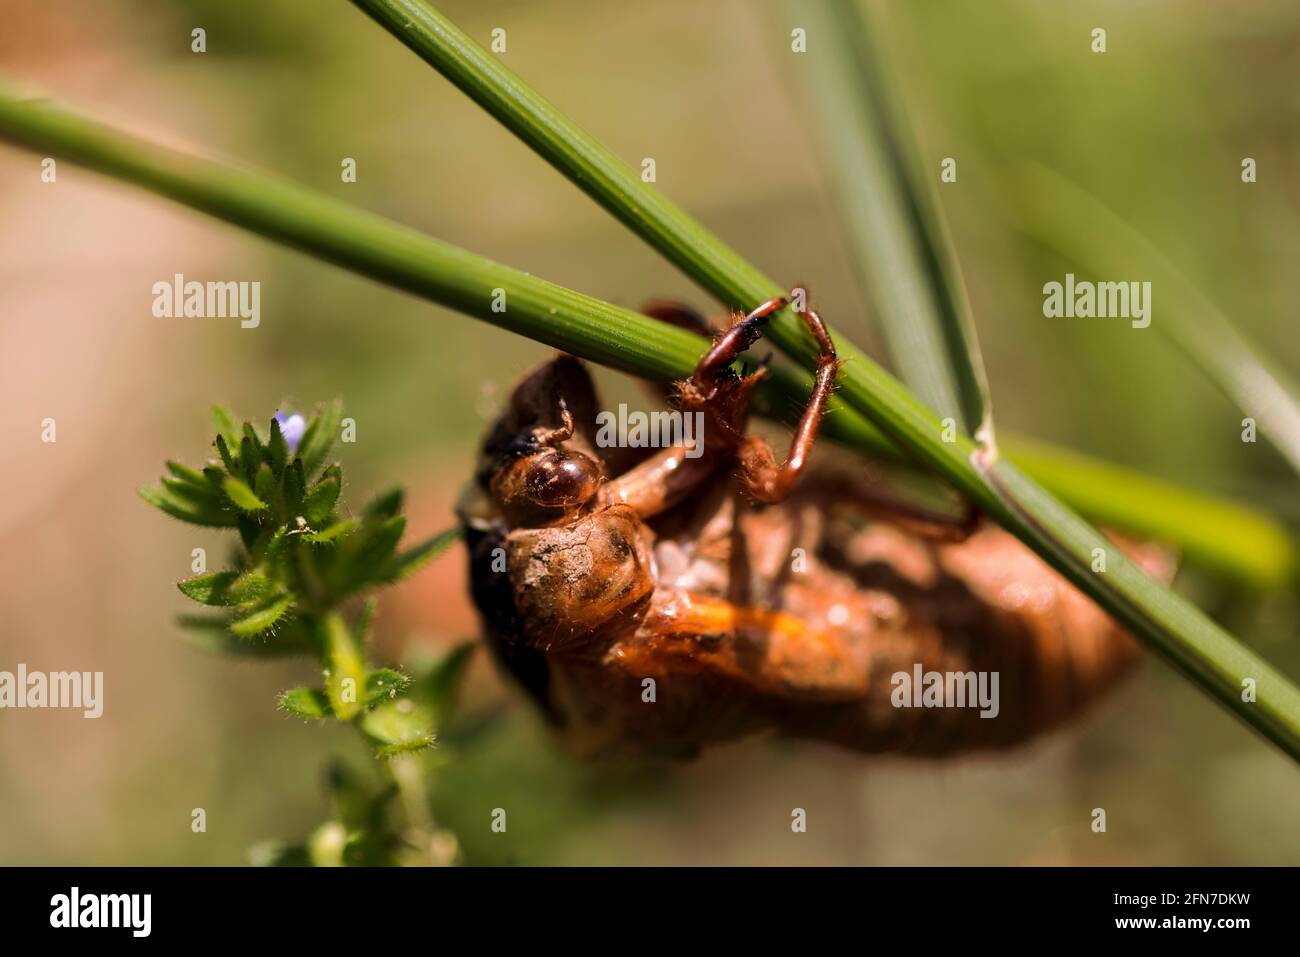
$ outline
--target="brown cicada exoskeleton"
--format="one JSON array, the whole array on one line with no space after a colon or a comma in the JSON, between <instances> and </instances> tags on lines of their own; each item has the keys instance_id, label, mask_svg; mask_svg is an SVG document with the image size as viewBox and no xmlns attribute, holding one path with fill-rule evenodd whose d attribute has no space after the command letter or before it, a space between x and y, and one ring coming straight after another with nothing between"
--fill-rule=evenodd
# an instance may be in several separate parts
<instances>
[{"instance_id":1,"label":"brown cicada exoskeleton","mask_svg":"<svg viewBox=\"0 0 1300 957\"><path fill-rule=\"evenodd\" d=\"M1015 744L1063 722L1111 686L1136 658L1136 644L1118 625L1011 535L973 520L944 519L882 496L856 466L807 462L837 367L833 343L814 311L801 314L821 347L816 382L785 462L779 465L764 439L746 433L747 403L763 371L741 376L731 366L786 300L773 300L731 325L674 393L679 412L702 415L702 438L647 454L597 443L597 395L583 363L561 354L523 380L483 444L480 467L460 509L469 547L471 588L495 655L534 698L565 741L580 753L614 751L690 755L704 745L767 729L835 743L861 751L936 755ZM928 707L912 683L933 673L973 695L979 676L995 676L995 707L937 697L943 707ZM1125 549L1151 572L1168 577L1171 565L1161 551L1144 546ZM683 307L654 303L647 311L669 321L700 327L704 322Z\"/></svg>"}]
</instances>

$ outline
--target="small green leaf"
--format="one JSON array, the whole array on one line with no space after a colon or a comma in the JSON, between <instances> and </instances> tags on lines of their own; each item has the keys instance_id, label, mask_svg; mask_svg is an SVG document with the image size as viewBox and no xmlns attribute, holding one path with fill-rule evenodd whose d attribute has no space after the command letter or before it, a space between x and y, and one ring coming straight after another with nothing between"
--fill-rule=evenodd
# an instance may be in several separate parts
<instances>
[{"instance_id":1,"label":"small green leaf","mask_svg":"<svg viewBox=\"0 0 1300 957\"><path fill-rule=\"evenodd\" d=\"M413 732L391 743L383 745L377 748L377 755L388 757L425 750L434 747L437 738L431 733Z\"/></svg>"},{"instance_id":2,"label":"small green leaf","mask_svg":"<svg viewBox=\"0 0 1300 957\"><path fill-rule=\"evenodd\" d=\"M230 585L240 576L234 571L222 571L207 574L184 580L177 583L178 590L193 600L208 605L224 605L231 604L226 599Z\"/></svg>"},{"instance_id":3,"label":"small green leaf","mask_svg":"<svg viewBox=\"0 0 1300 957\"><path fill-rule=\"evenodd\" d=\"M265 603L250 614L231 623L230 628L231 632L240 638L248 638L258 634L274 626L294 605L294 596L289 594Z\"/></svg>"},{"instance_id":4,"label":"small green leaf","mask_svg":"<svg viewBox=\"0 0 1300 957\"><path fill-rule=\"evenodd\" d=\"M218 434L215 439L215 443L222 462L225 468L230 475L238 475L238 466L230 450L229 443L224 435Z\"/></svg>"},{"instance_id":5,"label":"small green leaf","mask_svg":"<svg viewBox=\"0 0 1300 957\"><path fill-rule=\"evenodd\" d=\"M220 494L209 487L205 481L201 487L172 477L163 477L161 481L164 488L176 498L192 502L198 505L221 511L225 511L225 503Z\"/></svg>"},{"instance_id":6,"label":"small green leaf","mask_svg":"<svg viewBox=\"0 0 1300 957\"><path fill-rule=\"evenodd\" d=\"M333 716L328 695L320 688L298 687L284 692L279 696L278 707L282 710L300 717L316 719L328 718Z\"/></svg>"},{"instance_id":7,"label":"small green leaf","mask_svg":"<svg viewBox=\"0 0 1300 957\"><path fill-rule=\"evenodd\" d=\"M370 708L396 697L406 691L411 686L411 678L403 673L392 669L377 669L369 672L366 677L365 683L364 706Z\"/></svg>"},{"instance_id":8,"label":"small green leaf","mask_svg":"<svg viewBox=\"0 0 1300 957\"><path fill-rule=\"evenodd\" d=\"M428 709L410 705L409 700L396 702L384 702L363 716L359 724L362 731L376 746L380 755L390 755L426 749L434 745L435 737Z\"/></svg>"},{"instance_id":9,"label":"small green leaf","mask_svg":"<svg viewBox=\"0 0 1300 957\"><path fill-rule=\"evenodd\" d=\"M267 598L280 591L279 586L261 574L251 571L242 575L230 585L228 595L232 604L245 604Z\"/></svg>"},{"instance_id":10,"label":"small green leaf","mask_svg":"<svg viewBox=\"0 0 1300 957\"><path fill-rule=\"evenodd\" d=\"M208 466L203 469L203 475L209 488L215 493L219 495L224 495L224 484L227 474L220 469L214 466Z\"/></svg>"},{"instance_id":11,"label":"small green leaf","mask_svg":"<svg viewBox=\"0 0 1300 957\"><path fill-rule=\"evenodd\" d=\"M144 501L173 517L191 524L208 527L233 527L237 525L237 519L233 513L182 497L165 488L143 487L137 492Z\"/></svg>"},{"instance_id":12,"label":"small green leaf","mask_svg":"<svg viewBox=\"0 0 1300 957\"><path fill-rule=\"evenodd\" d=\"M339 398L325 405L324 409L308 424L298 448L298 456L302 461L305 475L309 477L322 465L331 448L338 433L342 414L342 403Z\"/></svg>"},{"instance_id":13,"label":"small green leaf","mask_svg":"<svg viewBox=\"0 0 1300 957\"><path fill-rule=\"evenodd\" d=\"M314 655L315 651L300 628L296 628L296 622L289 622L277 632L274 640L240 638L231 634L229 628L230 620L226 614L180 615L176 621L183 630L187 643L203 651L243 658L275 659L298 655Z\"/></svg>"},{"instance_id":14,"label":"small green leaf","mask_svg":"<svg viewBox=\"0 0 1300 957\"><path fill-rule=\"evenodd\" d=\"M291 516L300 514L307 489L306 482L301 459L295 458L287 470L285 478L286 500L286 508Z\"/></svg>"},{"instance_id":15,"label":"small green leaf","mask_svg":"<svg viewBox=\"0 0 1300 957\"><path fill-rule=\"evenodd\" d=\"M277 585L259 573L252 572L221 571L198 576L178 582L178 589L192 600L212 606L227 606L245 604L267 598L279 590Z\"/></svg>"},{"instance_id":16,"label":"small green leaf","mask_svg":"<svg viewBox=\"0 0 1300 957\"><path fill-rule=\"evenodd\" d=\"M365 507L363 514L365 518L390 518L400 514L404 498L404 490L400 487L396 487L373 498Z\"/></svg>"},{"instance_id":17,"label":"small green leaf","mask_svg":"<svg viewBox=\"0 0 1300 957\"><path fill-rule=\"evenodd\" d=\"M209 487L201 472L195 470L174 461L168 460L166 466L176 478L189 484L204 488Z\"/></svg>"},{"instance_id":18,"label":"small green leaf","mask_svg":"<svg viewBox=\"0 0 1300 957\"><path fill-rule=\"evenodd\" d=\"M248 482L252 481L257 467L260 463L260 456L257 444L246 436L241 439L239 460L240 476Z\"/></svg>"},{"instance_id":19,"label":"small green leaf","mask_svg":"<svg viewBox=\"0 0 1300 957\"><path fill-rule=\"evenodd\" d=\"M315 525L323 524L332 512L339 497L341 485L341 470L330 468L322 477L305 495L303 505L305 516L310 524Z\"/></svg>"},{"instance_id":20,"label":"small green leaf","mask_svg":"<svg viewBox=\"0 0 1300 957\"><path fill-rule=\"evenodd\" d=\"M284 515L295 518L303 513L303 488L299 485L297 470L291 464L282 475L282 484L284 507Z\"/></svg>"},{"instance_id":21,"label":"small green leaf","mask_svg":"<svg viewBox=\"0 0 1300 957\"><path fill-rule=\"evenodd\" d=\"M396 555L375 579L387 583L395 582L411 575L444 551L460 538L461 529L457 526L445 530L425 541Z\"/></svg>"},{"instance_id":22,"label":"small green leaf","mask_svg":"<svg viewBox=\"0 0 1300 957\"><path fill-rule=\"evenodd\" d=\"M237 420L227 409L220 405L212 405L211 410L211 419L215 430L227 443L238 446L240 440L241 428Z\"/></svg>"},{"instance_id":23,"label":"small green leaf","mask_svg":"<svg viewBox=\"0 0 1300 957\"><path fill-rule=\"evenodd\" d=\"M262 533L267 536L255 546L254 559L253 563L259 565L273 565L279 558L288 539L287 529L283 526L278 526L268 533Z\"/></svg>"},{"instance_id":24,"label":"small green leaf","mask_svg":"<svg viewBox=\"0 0 1300 957\"><path fill-rule=\"evenodd\" d=\"M351 543L353 548L351 559L359 570L360 577L367 580L373 580L377 569L383 567L393 554L406 526L406 518L401 515L378 522L367 522L363 524L361 530Z\"/></svg>"},{"instance_id":25,"label":"small green leaf","mask_svg":"<svg viewBox=\"0 0 1300 957\"><path fill-rule=\"evenodd\" d=\"M358 527L358 523L352 519L345 519L317 532L307 532L301 536L304 541L314 544L325 544L336 540L351 533Z\"/></svg>"},{"instance_id":26,"label":"small green leaf","mask_svg":"<svg viewBox=\"0 0 1300 957\"><path fill-rule=\"evenodd\" d=\"M281 431L279 420L272 418L270 425L270 432L268 446L270 461L270 465L276 476L280 475L285 468L289 454L288 448Z\"/></svg>"},{"instance_id":27,"label":"small green leaf","mask_svg":"<svg viewBox=\"0 0 1300 957\"><path fill-rule=\"evenodd\" d=\"M320 640L325 652L324 656L326 681L325 685L333 711L341 720L350 720L362 710L361 699L365 690L367 672L359 644L340 615L336 613L327 616L320 625Z\"/></svg>"},{"instance_id":28,"label":"small green leaf","mask_svg":"<svg viewBox=\"0 0 1300 957\"><path fill-rule=\"evenodd\" d=\"M353 624L353 632L359 645L364 648L368 642L370 637L369 631L374 618L378 602L375 597L371 596L365 600L359 613Z\"/></svg>"},{"instance_id":29,"label":"small green leaf","mask_svg":"<svg viewBox=\"0 0 1300 957\"><path fill-rule=\"evenodd\" d=\"M243 438L248 441L254 453L256 462L260 463L267 460L268 456L266 448L251 423L245 422L243 425ZM246 468L250 465L246 462L244 464Z\"/></svg>"},{"instance_id":30,"label":"small green leaf","mask_svg":"<svg viewBox=\"0 0 1300 957\"><path fill-rule=\"evenodd\" d=\"M257 497L262 501L268 503L274 502L276 498L277 484L271 466L264 462L259 466L254 479L254 490Z\"/></svg>"},{"instance_id":31,"label":"small green leaf","mask_svg":"<svg viewBox=\"0 0 1300 957\"><path fill-rule=\"evenodd\" d=\"M223 489L232 502L239 508L245 511L254 512L268 508L267 504L261 500L247 484L238 478L234 477L227 477L223 484Z\"/></svg>"},{"instance_id":32,"label":"small green leaf","mask_svg":"<svg viewBox=\"0 0 1300 957\"><path fill-rule=\"evenodd\" d=\"M256 867L311 867L313 863L310 851L305 844L289 844L277 841L268 841L256 845L249 850L248 857L250 865Z\"/></svg>"}]
</instances>

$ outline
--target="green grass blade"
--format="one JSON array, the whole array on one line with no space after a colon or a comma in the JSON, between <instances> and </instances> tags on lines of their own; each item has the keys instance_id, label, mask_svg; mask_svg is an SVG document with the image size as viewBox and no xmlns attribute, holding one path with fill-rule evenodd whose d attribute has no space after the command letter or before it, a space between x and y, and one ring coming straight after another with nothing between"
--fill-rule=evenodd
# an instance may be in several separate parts
<instances>
[{"instance_id":1,"label":"green grass blade","mask_svg":"<svg viewBox=\"0 0 1300 957\"><path fill-rule=\"evenodd\" d=\"M1299 557L1294 536L1274 519L1235 502L1196 493L1174 483L1039 441L1004 435L1000 450L1048 491L1103 527L1125 531L1141 525L1149 538L1178 545L1183 561L1265 589L1279 589L1293 583Z\"/></svg>"},{"instance_id":2,"label":"green grass blade","mask_svg":"<svg viewBox=\"0 0 1300 957\"><path fill-rule=\"evenodd\" d=\"M0 136L49 154L62 156L365 275L571 353L640 377L666 381L687 376L708 344L699 336L475 256L385 219L284 180L165 148L90 121L40 98L19 96L0 87ZM1202 556L1210 568L1257 587L1271 587L1295 574L1294 552L1267 569L1234 546L1251 538L1250 527L1228 528L1219 549L1205 548ZM823 433L867 454L895 461L907 461L907 454L877 427L835 398ZM1156 537L1181 547L1203 511L1222 500L1181 490L1187 510L1164 522L1151 522L1139 497L1122 527L1140 536ZM778 419L788 418L805 400L810 380L804 373L776 366L757 396L756 410ZM1096 490L1065 478L1052 487L1068 501L1086 509L1128 495L1127 485L1109 483ZM1050 456L1040 452L1030 466L1063 475ZM1270 527L1277 538L1287 534L1266 516L1248 511L1255 525ZM492 311L490 290L506 290L507 311ZM1152 489L1152 504L1172 486L1162 482ZM1113 511L1104 508L1096 517L1114 522ZM179 508L169 499L161 507Z\"/></svg>"},{"instance_id":3,"label":"green grass blade","mask_svg":"<svg viewBox=\"0 0 1300 957\"><path fill-rule=\"evenodd\" d=\"M996 485L1002 489L1002 500L1016 503L1004 517L1011 523L1006 526L1030 543L1059 570L1197 684L1296 760L1300 759L1300 692L1289 679L1171 590L1159 587L1112 545L1012 465L1004 460L996 468ZM1093 574L1087 561L1098 547L1107 553L1107 567L1103 574ZM1255 703L1242 701L1247 679L1253 681L1259 697ZM1040 547L1045 532L1049 542L1061 543L1061 553L1053 557Z\"/></svg>"},{"instance_id":4,"label":"green grass blade","mask_svg":"<svg viewBox=\"0 0 1300 957\"><path fill-rule=\"evenodd\" d=\"M803 0L785 5L815 44L815 54L788 58L791 72L800 74L807 86L835 186L839 211L863 290L884 333L892 363L902 380L940 416L953 418L965 431L992 440L992 419L987 382L967 295L930 175L924 174L902 104L893 97L883 48L873 42L871 25L855 3L832 0Z\"/></svg>"},{"instance_id":5,"label":"green grass blade","mask_svg":"<svg viewBox=\"0 0 1300 957\"><path fill-rule=\"evenodd\" d=\"M592 139L430 6L415 0L353 0L358 5L453 82L613 214L720 299L735 307L754 304L782 291L654 189L642 183L638 175ZM1275 587L1296 575L1296 545L1287 531L1267 516L1251 513L1253 521L1223 538L1218 548L1197 532L1200 515L1209 510L1230 517L1233 506L1219 510L1222 501L1151 479L1133 491L1128 509L1113 504L1130 493L1127 485L1108 482L1096 488L1070 479L1066 466L1089 462L1091 477L1133 474L1075 454L1058 461L1040 444L1026 443L1035 452L1030 468L1051 475L1054 490L1070 504L1097 520L1188 549L1189 556L1214 570L1258 587ZM867 453L899 461L907 456L880 428L835 399L824 429L828 435ZM774 388L761 391L755 409L772 417L784 418L806 392L806 379L795 379L776 366ZM813 353L801 327L789 316L779 317L772 330L773 340L806 359ZM840 354L849 360L840 380L877 367L849 344L840 344ZM631 372L626 363L564 346L572 352ZM1255 554L1244 543L1259 538L1273 545ZM1161 501L1179 501L1186 512L1158 508ZM668 348L669 333L655 337L653 349ZM471 313L494 322L501 317L479 313ZM638 374L655 375L646 364ZM932 239L930 248L944 244ZM1014 450L1018 440L1007 438Z\"/></svg>"},{"instance_id":6,"label":"green grass blade","mask_svg":"<svg viewBox=\"0 0 1300 957\"><path fill-rule=\"evenodd\" d=\"M1025 201L1017 213L1018 225L1037 241L1088 272L1113 280L1150 280L1153 300L1160 302L1158 314L1153 308L1150 325L1179 348L1244 414L1257 420L1259 434L1268 441L1300 472L1300 390L1285 372L1274 367L1240 332L1219 307L1145 236L1086 190L1037 163L1025 169Z\"/></svg>"}]
</instances>

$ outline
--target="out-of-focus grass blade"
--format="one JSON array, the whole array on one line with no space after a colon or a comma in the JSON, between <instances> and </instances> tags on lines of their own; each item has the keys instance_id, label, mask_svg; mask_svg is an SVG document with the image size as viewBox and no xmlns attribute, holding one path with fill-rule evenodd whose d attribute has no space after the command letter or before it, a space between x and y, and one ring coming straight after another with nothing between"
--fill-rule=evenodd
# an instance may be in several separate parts
<instances>
[{"instance_id":1,"label":"out-of-focus grass blade","mask_svg":"<svg viewBox=\"0 0 1300 957\"><path fill-rule=\"evenodd\" d=\"M1117 281L1150 280L1152 296L1151 327L1166 336L1248 416L1254 418L1260 432L1300 473L1300 390L1285 372L1271 366L1233 324L1224 312L1144 235L1083 188L1038 163L1024 168L1025 201L1017 212L1018 224L1033 239L1097 276Z\"/></svg>"},{"instance_id":2,"label":"out-of-focus grass blade","mask_svg":"<svg viewBox=\"0 0 1300 957\"><path fill-rule=\"evenodd\" d=\"M1182 559L1197 566L1232 575L1240 584L1265 590L1283 588L1294 582L1300 557L1295 539L1283 524L1266 515L1230 500L1204 495L1138 471L1034 440L1005 435L1001 451L1054 495L1067 498L1096 524L1115 530L1127 530L1140 524L1153 540L1176 543Z\"/></svg>"},{"instance_id":3,"label":"out-of-focus grass blade","mask_svg":"<svg viewBox=\"0 0 1300 957\"><path fill-rule=\"evenodd\" d=\"M904 382L943 417L951 417L968 433L992 442L992 426L988 387L967 296L931 178L924 170L895 84L884 82L891 73L869 19L852 0L807 0L787 3L792 19L807 29L808 53L792 60L805 76L838 196L838 205L861 283L883 331L892 360Z\"/></svg>"}]
</instances>

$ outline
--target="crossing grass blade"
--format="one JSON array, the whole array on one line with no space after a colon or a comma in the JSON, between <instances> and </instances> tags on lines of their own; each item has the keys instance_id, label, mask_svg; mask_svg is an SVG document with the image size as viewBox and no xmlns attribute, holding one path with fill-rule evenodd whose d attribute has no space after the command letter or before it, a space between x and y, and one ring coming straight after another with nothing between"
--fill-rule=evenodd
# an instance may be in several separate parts
<instances>
[{"instance_id":1,"label":"crossing grass blade","mask_svg":"<svg viewBox=\"0 0 1300 957\"><path fill-rule=\"evenodd\" d=\"M939 169L926 173L893 83L883 44L875 41L872 23L857 4L840 0L804 0L784 4L789 21L801 24L816 54L787 58L789 69L806 83L823 149L818 152L830 167L837 196L836 207L850 245L861 287L884 334L892 363L903 382L943 418L951 418L965 431L991 443L993 424L988 385L966 291L933 183Z\"/></svg>"},{"instance_id":2,"label":"crossing grass blade","mask_svg":"<svg viewBox=\"0 0 1300 957\"><path fill-rule=\"evenodd\" d=\"M285 180L148 142L56 106L46 98L15 91L0 84L0 138L79 163L343 267L527 337L642 378L669 381L687 376L708 344L702 337L479 257L368 212ZM1130 469L1005 435L1001 442L1014 461L1022 456L1032 475L1042 476L1054 493L1097 521L1182 548L1210 570L1256 589L1273 589L1294 579L1298 567L1296 542L1284 527L1264 513L1149 477L1137 483ZM914 464L915 459L881 429L837 398L833 397L822 434L871 457ZM811 380L804 371L777 365L756 395L756 412L787 421L805 402ZM195 521L189 502L172 495L162 507ZM217 429L227 428L238 447L241 431L227 415L217 417ZM503 313L492 308L495 289L504 291L509 306ZM233 514L214 514L215 524L230 525ZM332 419L340 413L327 405L321 415Z\"/></svg>"},{"instance_id":3,"label":"crossing grass blade","mask_svg":"<svg viewBox=\"0 0 1300 957\"><path fill-rule=\"evenodd\" d=\"M1215 302L1140 231L1083 188L1040 164L1024 167L1025 201L1016 211L1017 224L1031 237L1094 276L1123 281L1139 278L1151 282L1152 299L1160 301L1159 314L1151 313L1151 330L1167 338L1247 416L1256 420L1259 436L1274 446L1300 473L1300 390L1291 376L1268 361ZM1105 236L1104 243L1092 238Z\"/></svg>"}]
</instances>

